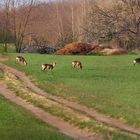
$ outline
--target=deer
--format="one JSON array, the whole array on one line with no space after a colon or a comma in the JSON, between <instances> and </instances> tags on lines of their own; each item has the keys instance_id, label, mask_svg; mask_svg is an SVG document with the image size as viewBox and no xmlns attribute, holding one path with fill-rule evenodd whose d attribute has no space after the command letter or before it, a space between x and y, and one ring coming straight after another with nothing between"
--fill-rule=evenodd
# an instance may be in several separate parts
<instances>
[{"instance_id":1,"label":"deer","mask_svg":"<svg viewBox=\"0 0 140 140\"><path fill-rule=\"evenodd\" d=\"M133 60L133 64L135 65L136 64L140 64L140 58L137 58Z\"/></svg>"},{"instance_id":2,"label":"deer","mask_svg":"<svg viewBox=\"0 0 140 140\"><path fill-rule=\"evenodd\" d=\"M56 62L53 62L53 64L42 64L42 71L47 70L45 69L52 71L52 69L56 66Z\"/></svg>"},{"instance_id":3,"label":"deer","mask_svg":"<svg viewBox=\"0 0 140 140\"><path fill-rule=\"evenodd\" d=\"M21 56L17 56L16 59L17 62L21 64L27 65L27 61L25 60L26 59Z\"/></svg>"},{"instance_id":4,"label":"deer","mask_svg":"<svg viewBox=\"0 0 140 140\"><path fill-rule=\"evenodd\" d=\"M77 67L78 68L82 69L82 63L79 61L73 61L72 63L72 67L75 68Z\"/></svg>"}]
</instances>

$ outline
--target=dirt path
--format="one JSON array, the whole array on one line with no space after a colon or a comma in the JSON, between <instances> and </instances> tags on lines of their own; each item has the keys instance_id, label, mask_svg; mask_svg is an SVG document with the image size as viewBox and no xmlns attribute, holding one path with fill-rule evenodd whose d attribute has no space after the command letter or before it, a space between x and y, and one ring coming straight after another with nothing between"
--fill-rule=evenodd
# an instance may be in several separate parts
<instances>
[{"instance_id":1,"label":"dirt path","mask_svg":"<svg viewBox=\"0 0 140 140\"><path fill-rule=\"evenodd\" d=\"M5 56L0 54L0 61L2 62L7 60L9 59Z\"/></svg>"},{"instance_id":2,"label":"dirt path","mask_svg":"<svg viewBox=\"0 0 140 140\"><path fill-rule=\"evenodd\" d=\"M13 102L21 106L31 112L38 118L45 122L46 123L51 125L52 126L56 128L62 133L71 137L75 139L84 140L102 140L102 138L98 138L100 137L90 133L88 133L78 129L67 123L61 120L56 117L53 116L39 108L34 106L31 104L18 97L8 89L7 89L5 85L0 83L0 95L4 96L4 97Z\"/></svg>"},{"instance_id":3,"label":"dirt path","mask_svg":"<svg viewBox=\"0 0 140 140\"><path fill-rule=\"evenodd\" d=\"M128 125L123 123L120 121L106 116L97 112L96 111L85 106L77 103L75 102L68 101L60 97L55 96L45 92L41 89L34 85L26 75L19 71L13 68L11 68L5 65L0 63L0 69L3 69L1 70L6 71L13 74L21 80L25 82L28 88L29 88L34 92L40 95L47 97L47 98L55 101L68 107L79 111L85 113L89 116L93 118L98 121L102 122L106 124L120 129L124 131L125 131L138 135L140 135L140 129L132 127Z\"/></svg>"}]
</instances>

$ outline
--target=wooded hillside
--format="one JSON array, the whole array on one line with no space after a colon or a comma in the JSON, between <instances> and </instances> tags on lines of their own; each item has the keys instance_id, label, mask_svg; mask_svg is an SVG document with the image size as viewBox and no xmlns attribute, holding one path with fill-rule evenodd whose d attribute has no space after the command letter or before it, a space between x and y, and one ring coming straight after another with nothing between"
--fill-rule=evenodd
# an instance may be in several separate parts
<instances>
[{"instance_id":1,"label":"wooded hillside","mask_svg":"<svg viewBox=\"0 0 140 140\"><path fill-rule=\"evenodd\" d=\"M91 43L98 44L112 40L112 39L117 41L120 47L128 49L135 49L140 47L140 0L60 0L45 2L40 2L32 0L26 1L8 0L4 0L1 2L0 13L0 42L5 43L5 47L7 42L14 42L16 47L16 51L19 52L23 49L32 45L42 47L47 46L60 48L65 46L67 44L76 41L82 41L87 43Z\"/></svg>"}]
</instances>

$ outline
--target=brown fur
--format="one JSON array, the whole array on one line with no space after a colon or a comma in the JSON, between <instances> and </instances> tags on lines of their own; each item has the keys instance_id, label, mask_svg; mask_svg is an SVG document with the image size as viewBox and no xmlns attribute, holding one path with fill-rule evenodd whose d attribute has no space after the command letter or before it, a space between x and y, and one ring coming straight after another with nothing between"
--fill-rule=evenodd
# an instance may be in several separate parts
<instances>
[{"instance_id":1,"label":"brown fur","mask_svg":"<svg viewBox=\"0 0 140 140\"><path fill-rule=\"evenodd\" d=\"M82 63L79 61L73 61L72 64L73 69L74 68L78 67L78 68L82 69Z\"/></svg>"},{"instance_id":2,"label":"brown fur","mask_svg":"<svg viewBox=\"0 0 140 140\"><path fill-rule=\"evenodd\" d=\"M134 58L133 64L135 65L136 64L140 64L140 58L136 58L135 60Z\"/></svg>"},{"instance_id":3,"label":"brown fur","mask_svg":"<svg viewBox=\"0 0 140 140\"><path fill-rule=\"evenodd\" d=\"M47 69L53 71L51 70L55 67L56 63L55 62L52 64L42 64L42 69L43 71Z\"/></svg>"},{"instance_id":4,"label":"brown fur","mask_svg":"<svg viewBox=\"0 0 140 140\"><path fill-rule=\"evenodd\" d=\"M26 59L21 56L17 56L16 59L17 62L21 64L27 65L27 61L25 60Z\"/></svg>"}]
</instances>

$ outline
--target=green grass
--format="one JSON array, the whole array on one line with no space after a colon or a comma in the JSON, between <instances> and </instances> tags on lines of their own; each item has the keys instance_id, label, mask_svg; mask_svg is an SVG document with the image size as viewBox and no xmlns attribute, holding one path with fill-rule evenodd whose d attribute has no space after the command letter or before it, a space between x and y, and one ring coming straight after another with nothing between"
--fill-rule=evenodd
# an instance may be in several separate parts
<instances>
[{"instance_id":1,"label":"green grass","mask_svg":"<svg viewBox=\"0 0 140 140\"><path fill-rule=\"evenodd\" d=\"M4 98L0 96L0 140L72 140L72 139L57 132L57 130L37 119L33 117L33 115L27 111L26 111L20 107L8 101Z\"/></svg>"},{"instance_id":2,"label":"green grass","mask_svg":"<svg viewBox=\"0 0 140 140\"><path fill-rule=\"evenodd\" d=\"M15 49L13 44L8 44L7 48L7 52L10 53L15 53ZM0 53L5 53L4 50L4 44L0 43Z\"/></svg>"},{"instance_id":3,"label":"green grass","mask_svg":"<svg viewBox=\"0 0 140 140\"><path fill-rule=\"evenodd\" d=\"M15 62L15 58L17 54L10 54L9 56L10 60L5 63L8 65L16 68L24 72L38 85L46 91L52 94L66 98L70 100L74 100L93 108L100 112L113 117L119 119L124 122L137 127L140 127L140 72L140 65L133 66L132 62L134 58L139 57L136 55L114 56L64 56L47 55L29 54L22 54L27 60L29 64L27 67L20 65ZM57 64L53 72L41 72L41 64L46 63L51 63L56 60ZM71 60L80 60L83 64L83 70L75 69L71 68Z\"/></svg>"},{"instance_id":4,"label":"green grass","mask_svg":"<svg viewBox=\"0 0 140 140\"><path fill-rule=\"evenodd\" d=\"M126 140L138 140L139 137L132 135L127 134L129 133L122 133L121 130L113 128L110 127L87 116L86 115L76 111L67 108L67 107L60 105L62 104L54 103L54 102L50 100L45 98L41 98L30 90L24 85L22 81L18 80L17 79L17 78L12 75L11 76L7 75L5 75L3 79L9 88L18 96L29 102L34 105L53 115L58 117L63 120L68 122L76 127L80 128L78 129L83 129L83 131L87 130L98 134L98 135L102 136L104 140L109 140L109 139L113 140L117 140L121 139Z\"/></svg>"},{"instance_id":5,"label":"green grass","mask_svg":"<svg viewBox=\"0 0 140 140\"><path fill-rule=\"evenodd\" d=\"M2 71L0 69L0 81L3 77L4 76Z\"/></svg>"}]
</instances>

